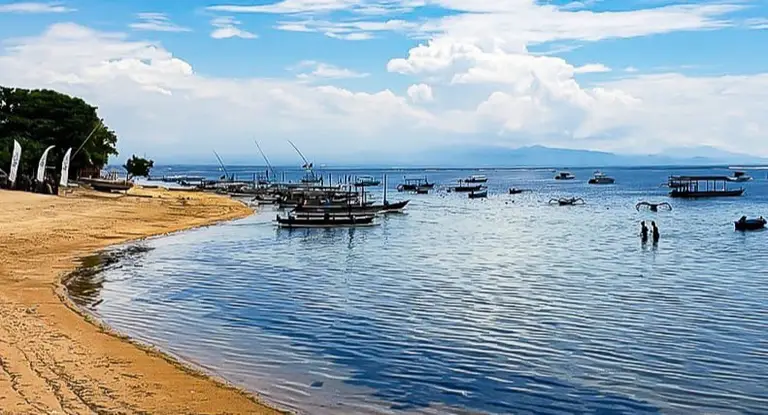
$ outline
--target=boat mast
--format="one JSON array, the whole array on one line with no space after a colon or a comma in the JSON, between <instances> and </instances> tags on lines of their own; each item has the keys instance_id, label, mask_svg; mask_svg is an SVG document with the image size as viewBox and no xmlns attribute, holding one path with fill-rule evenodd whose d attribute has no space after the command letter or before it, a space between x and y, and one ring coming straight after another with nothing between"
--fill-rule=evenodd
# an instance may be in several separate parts
<instances>
[{"instance_id":1,"label":"boat mast","mask_svg":"<svg viewBox=\"0 0 768 415\"><path fill-rule=\"evenodd\" d=\"M227 178L229 178L229 174L221 158L215 150L213 150L214 153L217 159ZM232 178L233 180L235 179L233 178Z\"/></svg>"},{"instance_id":2,"label":"boat mast","mask_svg":"<svg viewBox=\"0 0 768 415\"><path fill-rule=\"evenodd\" d=\"M254 140L255 143L258 149L272 174L272 175L276 180L277 178L275 172L264 152L262 150L257 140Z\"/></svg>"},{"instance_id":3,"label":"boat mast","mask_svg":"<svg viewBox=\"0 0 768 415\"><path fill-rule=\"evenodd\" d=\"M383 204L387 205L387 176L388 175L384 174L383 181L384 186L383 199Z\"/></svg>"}]
</instances>

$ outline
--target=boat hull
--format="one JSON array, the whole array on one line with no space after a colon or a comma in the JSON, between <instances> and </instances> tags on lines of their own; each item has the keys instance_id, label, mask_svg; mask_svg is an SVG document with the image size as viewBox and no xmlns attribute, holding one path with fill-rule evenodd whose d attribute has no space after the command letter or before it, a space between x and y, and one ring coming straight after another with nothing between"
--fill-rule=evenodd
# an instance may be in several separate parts
<instances>
[{"instance_id":1,"label":"boat hull","mask_svg":"<svg viewBox=\"0 0 768 415\"><path fill-rule=\"evenodd\" d=\"M673 198L686 198L690 199L701 198L726 197L736 197L740 196L744 193L745 189L730 190L724 191L694 191L678 190L678 187L669 193L669 196Z\"/></svg>"},{"instance_id":2,"label":"boat hull","mask_svg":"<svg viewBox=\"0 0 768 415\"><path fill-rule=\"evenodd\" d=\"M605 184L613 184L615 183L615 179L611 178L593 178L588 181L589 184L598 184L596 185Z\"/></svg>"},{"instance_id":3,"label":"boat hull","mask_svg":"<svg viewBox=\"0 0 768 415\"><path fill-rule=\"evenodd\" d=\"M453 191L456 192L462 193L475 192L480 191L482 188L481 184L476 186L458 186L453 188Z\"/></svg>"},{"instance_id":4,"label":"boat hull","mask_svg":"<svg viewBox=\"0 0 768 415\"><path fill-rule=\"evenodd\" d=\"M735 226L735 230L740 231L744 231L759 230L765 228L766 224L766 220L755 219L752 219L741 222L739 221L734 222Z\"/></svg>"},{"instance_id":5,"label":"boat hull","mask_svg":"<svg viewBox=\"0 0 768 415\"><path fill-rule=\"evenodd\" d=\"M483 191L477 192L470 192L467 196L471 199L486 198L487 196L487 190Z\"/></svg>"},{"instance_id":6,"label":"boat hull","mask_svg":"<svg viewBox=\"0 0 768 415\"><path fill-rule=\"evenodd\" d=\"M283 218L278 215L276 220L279 227L286 228L331 228L357 226L368 226L373 225L374 215L358 216L345 216L311 217L301 218L291 217Z\"/></svg>"}]
</instances>

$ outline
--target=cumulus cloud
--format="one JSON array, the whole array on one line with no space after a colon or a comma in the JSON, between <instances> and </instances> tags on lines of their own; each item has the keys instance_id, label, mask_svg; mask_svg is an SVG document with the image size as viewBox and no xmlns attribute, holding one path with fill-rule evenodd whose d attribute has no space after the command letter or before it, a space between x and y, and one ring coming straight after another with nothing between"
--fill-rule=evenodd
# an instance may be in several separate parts
<instances>
[{"instance_id":1,"label":"cumulus cloud","mask_svg":"<svg viewBox=\"0 0 768 415\"><path fill-rule=\"evenodd\" d=\"M136 15L138 21L129 25L133 30L145 31L170 32L188 32L192 30L189 28L177 25L171 21L167 15L163 13L148 12L146 13L140 13Z\"/></svg>"},{"instance_id":2,"label":"cumulus cloud","mask_svg":"<svg viewBox=\"0 0 768 415\"><path fill-rule=\"evenodd\" d=\"M24 13L28 14L49 13L66 13L76 11L76 9L68 7L59 2L48 3L36 2L15 2L17 3L0 4L0 13Z\"/></svg>"},{"instance_id":3,"label":"cumulus cloud","mask_svg":"<svg viewBox=\"0 0 768 415\"><path fill-rule=\"evenodd\" d=\"M288 69L295 71L302 71L297 76L298 79L309 81L317 80L340 79L365 78L371 74L358 72L346 68L342 68L331 64L309 60L305 60Z\"/></svg>"},{"instance_id":4,"label":"cumulus cloud","mask_svg":"<svg viewBox=\"0 0 768 415\"><path fill-rule=\"evenodd\" d=\"M432 89L429 85L425 84L415 84L410 86L407 90L407 94L411 99L414 103L429 102L434 100Z\"/></svg>"},{"instance_id":5,"label":"cumulus cloud","mask_svg":"<svg viewBox=\"0 0 768 415\"><path fill-rule=\"evenodd\" d=\"M611 72L611 68L608 67L602 64L587 64L574 68L574 73L602 73Z\"/></svg>"},{"instance_id":6,"label":"cumulus cloud","mask_svg":"<svg viewBox=\"0 0 768 415\"><path fill-rule=\"evenodd\" d=\"M254 39L258 37L257 35L253 33L240 28L241 22L230 16L223 16L212 19L211 24L214 28L210 36L215 39L227 39L231 38Z\"/></svg>"}]
</instances>

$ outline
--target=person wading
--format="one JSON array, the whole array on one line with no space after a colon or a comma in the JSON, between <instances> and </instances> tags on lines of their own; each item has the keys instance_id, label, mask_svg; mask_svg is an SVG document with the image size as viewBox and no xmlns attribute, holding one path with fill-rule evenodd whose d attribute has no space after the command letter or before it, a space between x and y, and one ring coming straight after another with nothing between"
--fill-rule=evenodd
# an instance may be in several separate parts
<instances>
[{"instance_id":1,"label":"person wading","mask_svg":"<svg viewBox=\"0 0 768 415\"><path fill-rule=\"evenodd\" d=\"M652 221L652 231L653 241L654 243L658 243L660 236L659 230L655 222L656 221Z\"/></svg>"}]
</instances>

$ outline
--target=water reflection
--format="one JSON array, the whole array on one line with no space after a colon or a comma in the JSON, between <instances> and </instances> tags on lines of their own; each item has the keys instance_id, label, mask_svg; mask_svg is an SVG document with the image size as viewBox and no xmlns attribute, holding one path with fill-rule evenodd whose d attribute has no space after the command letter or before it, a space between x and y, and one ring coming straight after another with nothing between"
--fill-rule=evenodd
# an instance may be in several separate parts
<instances>
[{"instance_id":1,"label":"water reflection","mask_svg":"<svg viewBox=\"0 0 768 415\"><path fill-rule=\"evenodd\" d=\"M96 308L97 314L122 331L170 350L287 406L311 413L641 413L664 412L761 413L768 403L768 308L768 288L760 277L768 266L768 256L762 255L768 233L738 234L733 231L733 217L765 209L768 193L765 181L750 185L749 196L736 200L676 202L673 212L636 212L637 199L661 200L664 190L657 187L668 172L626 170L611 172L621 185L600 188L583 183L555 184L549 172L489 172L493 194L484 202L442 192L414 199L408 214L384 217L378 227L350 229L306 230L275 229L272 211L245 220L145 242L153 250L118 263L131 265L110 268L101 274L101 303ZM641 220L658 222L662 233L660 244L642 243L636 229ZM581 195L588 205L575 207L546 206L548 199L564 195ZM535 190L518 195L499 194L511 185Z\"/></svg>"}]
</instances>

